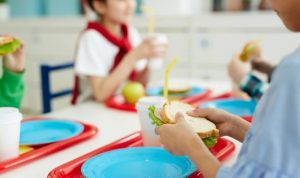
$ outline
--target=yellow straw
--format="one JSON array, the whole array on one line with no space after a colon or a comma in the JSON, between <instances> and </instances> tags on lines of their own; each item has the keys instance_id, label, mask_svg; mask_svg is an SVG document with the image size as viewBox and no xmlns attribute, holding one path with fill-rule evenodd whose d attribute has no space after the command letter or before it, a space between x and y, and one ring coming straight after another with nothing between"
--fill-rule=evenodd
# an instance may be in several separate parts
<instances>
[{"instance_id":1,"label":"yellow straw","mask_svg":"<svg viewBox=\"0 0 300 178\"><path fill-rule=\"evenodd\" d=\"M20 146L19 149L19 155L29 152L33 150L34 150L34 148L27 146Z\"/></svg>"},{"instance_id":2,"label":"yellow straw","mask_svg":"<svg viewBox=\"0 0 300 178\"><path fill-rule=\"evenodd\" d=\"M148 17L149 18L148 31L149 34L154 34L155 30L155 11L151 8L144 5L141 6L141 11L145 13Z\"/></svg>"},{"instance_id":3,"label":"yellow straw","mask_svg":"<svg viewBox=\"0 0 300 178\"><path fill-rule=\"evenodd\" d=\"M168 99L168 85L169 73L170 71L174 66L177 62L179 58L178 57L174 57L169 65L168 65L165 70L165 74L164 78L165 76L164 85L164 98Z\"/></svg>"}]
</instances>

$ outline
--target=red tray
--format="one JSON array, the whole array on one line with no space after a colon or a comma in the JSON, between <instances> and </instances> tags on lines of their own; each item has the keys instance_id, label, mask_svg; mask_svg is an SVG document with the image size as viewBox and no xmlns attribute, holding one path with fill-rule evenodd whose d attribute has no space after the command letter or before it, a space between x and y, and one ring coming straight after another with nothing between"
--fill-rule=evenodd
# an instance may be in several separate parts
<instances>
[{"instance_id":1,"label":"red tray","mask_svg":"<svg viewBox=\"0 0 300 178\"><path fill-rule=\"evenodd\" d=\"M2 162L0 162L0 174L28 163L35 160L49 155L53 153L57 152L73 145L77 144L94 136L98 133L98 131L97 127L84 123L80 122L79 123L83 124L84 128L84 131L80 134L79 135L63 141L57 142L43 146L39 147L32 147L35 149L31 151L23 154L22 154L18 157L13 159ZM50 118L35 118L33 119L27 119L24 122L33 120L48 119Z\"/></svg>"},{"instance_id":2,"label":"red tray","mask_svg":"<svg viewBox=\"0 0 300 178\"><path fill-rule=\"evenodd\" d=\"M48 178L83 178L83 175L81 173L81 167L85 161L91 158L92 157L105 152L117 149L132 147L142 146L142 138L140 132L136 132L134 133L129 135L108 145L102 147L84 155L66 163L57 167L51 171L48 175ZM222 160L232 154L235 149L235 145L231 142L230 141L223 138L219 138L217 144L211 150L212 153L220 160ZM202 176L199 172L196 172L191 176L188 178L201 178Z\"/></svg>"},{"instance_id":3,"label":"red tray","mask_svg":"<svg viewBox=\"0 0 300 178\"><path fill-rule=\"evenodd\" d=\"M107 107L120 110L131 112L136 112L135 106L131 104L126 103L124 97L121 95L117 95L108 99L105 103ZM198 95L193 96L189 97L187 97L181 100L182 101L188 103L192 103L196 101L202 100L209 97L210 96L212 92L211 90L208 90Z\"/></svg>"},{"instance_id":4,"label":"red tray","mask_svg":"<svg viewBox=\"0 0 300 178\"><path fill-rule=\"evenodd\" d=\"M107 107L115 109L120 110L131 112L136 112L135 105L130 104L126 103L124 97L121 95L115 95L117 96L110 97L105 103Z\"/></svg>"}]
</instances>

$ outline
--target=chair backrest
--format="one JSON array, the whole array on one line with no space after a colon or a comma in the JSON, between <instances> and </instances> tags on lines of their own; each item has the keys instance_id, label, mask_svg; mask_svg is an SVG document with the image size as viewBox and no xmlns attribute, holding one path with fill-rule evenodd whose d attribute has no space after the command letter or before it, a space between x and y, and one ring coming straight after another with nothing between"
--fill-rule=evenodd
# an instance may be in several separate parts
<instances>
[{"instance_id":1,"label":"chair backrest","mask_svg":"<svg viewBox=\"0 0 300 178\"><path fill-rule=\"evenodd\" d=\"M43 113L51 112L52 108L52 107L51 103L53 99L61 97L72 94L73 89L67 89L60 91L55 92L51 92L51 87L50 74L55 71L59 71L73 68L74 64L73 62L70 62L68 63L56 65L51 65L43 64L40 66L41 78L42 99L43 107Z\"/></svg>"}]
</instances>

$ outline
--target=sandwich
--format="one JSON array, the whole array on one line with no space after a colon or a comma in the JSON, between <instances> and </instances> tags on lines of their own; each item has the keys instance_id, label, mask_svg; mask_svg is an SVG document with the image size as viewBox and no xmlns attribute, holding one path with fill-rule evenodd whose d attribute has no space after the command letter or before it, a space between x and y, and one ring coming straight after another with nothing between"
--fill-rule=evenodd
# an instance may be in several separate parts
<instances>
[{"instance_id":1,"label":"sandwich","mask_svg":"<svg viewBox=\"0 0 300 178\"><path fill-rule=\"evenodd\" d=\"M194 107L188 104L182 102L176 101L172 101L170 102L166 102L163 106L162 108L155 108L155 106L150 106L148 109L150 118L155 126L160 126L164 124L175 124L175 116L177 112L181 112L183 114L186 121L203 141L208 148L209 148L213 147L216 143L217 142L217 138L219 135L219 130L217 129L215 124L208 120L204 118L196 117L194 117L187 115L187 112L195 109Z\"/></svg>"},{"instance_id":2,"label":"sandwich","mask_svg":"<svg viewBox=\"0 0 300 178\"><path fill-rule=\"evenodd\" d=\"M18 39L17 39L11 36L5 35L4 36L0 36L0 55L5 55L10 53L14 53L19 47L20 49L21 43Z\"/></svg>"},{"instance_id":3,"label":"sandwich","mask_svg":"<svg viewBox=\"0 0 300 178\"><path fill-rule=\"evenodd\" d=\"M168 87L168 93L171 94L185 94L191 91L192 89L192 88L189 84L181 82L171 83L173 82L171 82Z\"/></svg>"},{"instance_id":4,"label":"sandwich","mask_svg":"<svg viewBox=\"0 0 300 178\"><path fill-rule=\"evenodd\" d=\"M240 55L240 57L239 55L241 61L246 62L251 60L255 57L259 55L260 55L260 48L258 42L254 41L251 41L247 43L244 47Z\"/></svg>"},{"instance_id":5,"label":"sandwich","mask_svg":"<svg viewBox=\"0 0 300 178\"><path fill-rule=\"evenodd\" d=\"M192 86L187 83L183 82L171 82L168 87L168 90L169 100L179 100L185 97L187 97L192 89ZM161 94L162 96L163 94L163 89L162 87Z\"/></svg>"}]
</instances>

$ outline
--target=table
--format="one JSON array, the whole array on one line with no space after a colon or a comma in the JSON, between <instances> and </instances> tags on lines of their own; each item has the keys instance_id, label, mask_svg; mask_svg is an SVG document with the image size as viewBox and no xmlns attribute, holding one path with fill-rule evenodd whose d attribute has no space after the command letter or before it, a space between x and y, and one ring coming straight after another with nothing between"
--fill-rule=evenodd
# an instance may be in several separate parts
<instances>
[{"instance_id":1,"label":"table","mask_svg":"<svg viewBox=\"0 0 300 178\"><path fill-rule=\"evenodd\" d=\"M140 130L138 116L136 113L132 113L110 109L101 104L94 102L89 102L78 105L69 107L43 116L44 117L49 117L65 119L77 120L96 125L99 129L98 135L86 141L74 146L30 163L0 175L0 178L45 178L51 170L58 166L93 150L108 144L133 132ZM235 162L241 146L241 143L231 138L226 137L235 143L236 149L232 156L224 160L224 165L231 165ZM228 90L228 86L223 83L211 83L207 82L204 84L219 90L214 94L217 94L223 90Z\"/></svg>"}]
</instances>

